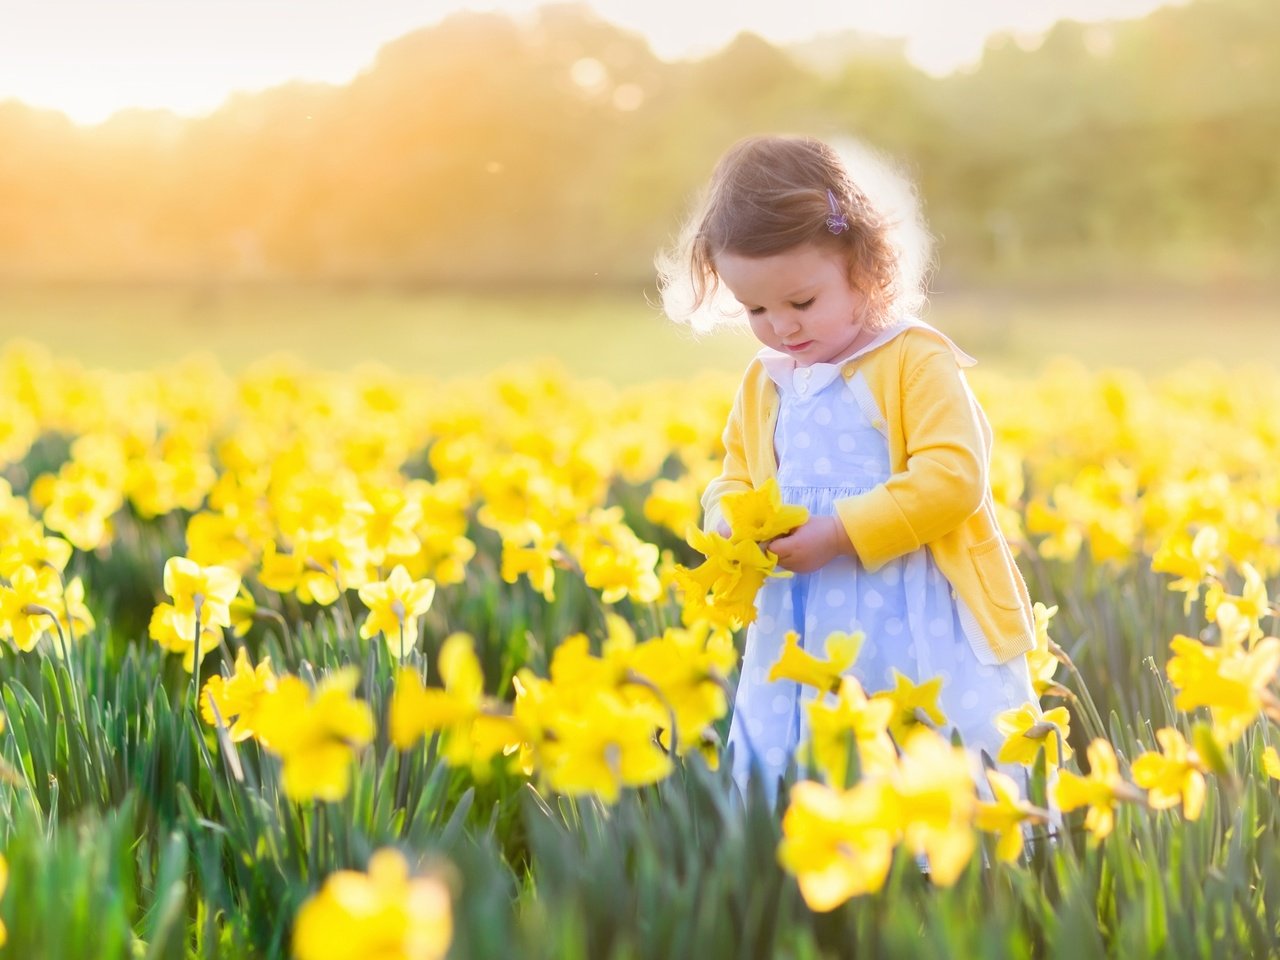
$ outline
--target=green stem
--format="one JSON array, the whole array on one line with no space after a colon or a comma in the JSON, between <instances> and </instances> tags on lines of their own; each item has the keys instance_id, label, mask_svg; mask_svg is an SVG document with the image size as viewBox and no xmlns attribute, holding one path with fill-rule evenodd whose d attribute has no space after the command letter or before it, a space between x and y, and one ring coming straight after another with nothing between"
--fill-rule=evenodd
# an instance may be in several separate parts
<instances>
[{"instance_id":1,"label":"green stem","mask_svg":"<svg viewBox=\"0 0 1280 960\"><path fill-rule=\"evenodd\" d=\"M254 617L269 620L280 625L286 653L292 663L297 661L297 653L291 629L287 620L282 614L271 608L260 607L255 610Z\"/></svg>"},{"instance_id":2,"label":"green stem","mask_svg":"<svg viewBox=\"0 0 1280 960\"><path fill-rule=\"evenodd\" d=\"M1050 652L1063 664L1074 679L1078 690L1079 702L1084 705L1085 711L1082 719L1089 728L1090 739L1100 738L1107 739L1105 725L1081 673L1068 655L1056 644L1050 641Z\"/></svg>"},{"instance_id":3,"label":"green stem","mask_svg":"<svg viewBox=\"0 0 1280 960\"><path fill-rule=\"evenodd\" d=\"M83 726L84 717L81 703L81 699L73 663L71 661L70 647L58 616L50 608L37 604L26 604L21 612L48 616L51 620L57 633L59 647L67 664L74 702L75 713ZM68 624L70 624L70 619L68 614Z\"/></svg>"},{"instance_id":4,"label":"green stem","mask_svg":"<svg viewBox=\"0 0 1280 960\"><path fill-rule=\"evenodd\" d=\"M195 629L193 670L192 674L196 695L198 695L200 688L201 656L201 618L203 602L203 598L197 595L195 606Z\"/></svg>"}]
</instances>

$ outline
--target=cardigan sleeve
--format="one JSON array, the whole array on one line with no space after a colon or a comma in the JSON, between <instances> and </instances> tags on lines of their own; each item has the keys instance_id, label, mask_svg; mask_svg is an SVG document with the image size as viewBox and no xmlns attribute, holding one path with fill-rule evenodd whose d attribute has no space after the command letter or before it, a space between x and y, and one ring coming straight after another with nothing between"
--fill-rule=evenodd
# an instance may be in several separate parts
<instances>
[{"instance_id":1,"label":"cardigan sleeve","mask_svg":"<svg viewBox=\"0 0 1280 960\"><path fill-rule=\"evenodd\" d=\"M725 455L720 474L708 484L701 498L704 532L714 531L723 517L719 502L722 496L727 493L748 490L752 488L746 456L743 430L744 382L736 396L722 436Z\"/></svg>"},{"instance_id":2,"label":"cardigan sleeve","mask_svg":"<svg viewBox=\"0 0 1280 960\"><path fill-rule=\"evenodd\" d=\"M950 348L934 342L902 375L900 422L905 445L905 468L866 493L836 501L835 509L862 564L873 571L897 556L905 555L955 529L982 506L988 480L986 448L980 414ZM892 423L893 412L884 411Z\"/></svg>"}]
</instances>

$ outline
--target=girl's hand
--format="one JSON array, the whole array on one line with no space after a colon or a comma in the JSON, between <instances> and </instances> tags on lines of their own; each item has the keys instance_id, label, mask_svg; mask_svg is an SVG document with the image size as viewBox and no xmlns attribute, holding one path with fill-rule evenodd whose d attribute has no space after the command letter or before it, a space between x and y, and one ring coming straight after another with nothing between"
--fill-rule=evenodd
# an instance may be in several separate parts
<instances>
[{"instance_id":1,"label":"girl's hand","mask_svg":"<svg viewBox=\"0 0 1280 960\"><path fill-rule=\"evenodd\" d=\"M838 556L853 553L853 549L842 524L837 517L812 517L791 533L774 539L763 545L765 549L772 551L778 558L779 565L785 569L797 573L807 573L818 569Z\"/></svg>"}]
</instances>

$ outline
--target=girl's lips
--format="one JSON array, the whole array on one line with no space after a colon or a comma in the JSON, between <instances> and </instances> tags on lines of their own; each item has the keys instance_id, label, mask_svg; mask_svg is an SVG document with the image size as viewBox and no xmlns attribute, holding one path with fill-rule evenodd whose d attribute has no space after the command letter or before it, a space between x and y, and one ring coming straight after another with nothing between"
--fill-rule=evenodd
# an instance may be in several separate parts
<instances>
[{"instance_id":1,"label":"girl's lips","mask_svg":"<svg viewBox=\"0 0 1280 960\"><path fill-rule=\"evenodd\" d=\"M805 341L797 344L783 344L785 350L792 352L798 352L808 347L814 341Z\"/></svg>"}]
</instances>

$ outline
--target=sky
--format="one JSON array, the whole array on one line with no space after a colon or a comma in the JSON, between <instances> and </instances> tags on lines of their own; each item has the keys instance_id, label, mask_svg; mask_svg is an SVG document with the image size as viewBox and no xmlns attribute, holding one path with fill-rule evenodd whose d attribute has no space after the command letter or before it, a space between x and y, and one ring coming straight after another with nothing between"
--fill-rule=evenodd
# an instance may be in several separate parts
<instances>
[{"instance_id":1,"label":"sky","mask_svg":"<svg viewBox=\"0 0 1280 960\"><path fill-rule=\"evenodd\" d=\"M118 110L131 107L167 108L186 116L212 112L233 92L258 90L296 79L344 84L368 66L382 44L461 9L506 12L518 18L531 17L540 0L0 0L0 97L61 110L79 123L99 123ZM938 76L977 62L988 35L1009 31L1028 43L1060 18L1093 21L1138 17L1172 0L788 0L589 0L588 5L604 18L645 35L656 54L667 59L697 58L720 48L739 32L748 29L780 45L848 29L905 39L907 56L920 68Z\"/></svg>"}]
</instances>

